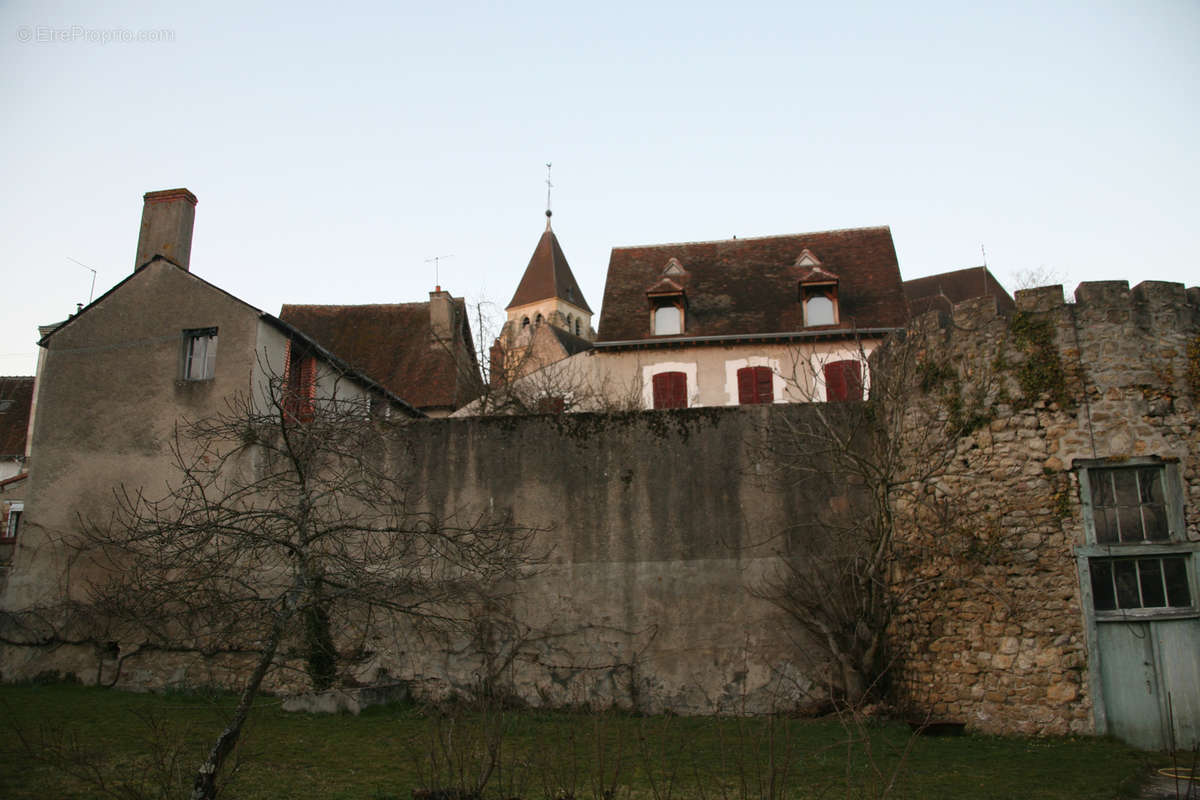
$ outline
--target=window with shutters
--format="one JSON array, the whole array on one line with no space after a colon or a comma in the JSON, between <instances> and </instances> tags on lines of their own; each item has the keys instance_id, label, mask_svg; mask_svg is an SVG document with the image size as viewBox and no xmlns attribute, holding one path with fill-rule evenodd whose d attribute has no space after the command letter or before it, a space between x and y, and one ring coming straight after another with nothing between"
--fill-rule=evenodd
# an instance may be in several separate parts
<instances>
[{"instance_id":1,"label":"window with shutters","mask_svg":"<svg viewBox=\"0 0 1200 800\"><path fill-rule=\"evenodd\" d=\"M687 408L687 377L685 372L659 372L653 376L653 400L655 409Z\"/></svg>"},{"instance_id":2,"label":"window with shutters","mask_svg":"<svg viewBox=\"0 0 1200 800\"><path fill-rule=\"evenodd\" d=\"M823 372L826 400L832 402L843 402L863 399L863 387L862 364L859 360L841 360L828 363L823 366Z\"/></svg>"},{"instance_id":3,"label":"window with shutters","mask_svg":"<svg viewBox=\"0 0 1200 800\"><path fill-rule=\"evenodd\" d=\"M217 349L217 327L198 329L186 329L182 333L181 379L191 381L211 380L215 374L215 361Z\"/></svg>"},{"instance_id":4,"label":"window with shutters","mask_svg":"<svg viewBox=\"0 0 1200 800\"><path fill-rule=\"evenodd\" d=\"M316 381L316 359L304 348L293 342L289 342L288 363L284 381L284 412L291 421L306 423L312 421L314 414L314 408Z\"/></svg>"},{"instance_id":5,"label":"window with shutters","mask_svg":"<svg viewBox=\"0 0 1200 800\"><path fill-rule=\"evenodd\" d=\"M741 405L772 403L774 399L774 375L771 368L763 366L749 366L737 370L737 377L739 401Z\"/></svg>"}]
</instances>

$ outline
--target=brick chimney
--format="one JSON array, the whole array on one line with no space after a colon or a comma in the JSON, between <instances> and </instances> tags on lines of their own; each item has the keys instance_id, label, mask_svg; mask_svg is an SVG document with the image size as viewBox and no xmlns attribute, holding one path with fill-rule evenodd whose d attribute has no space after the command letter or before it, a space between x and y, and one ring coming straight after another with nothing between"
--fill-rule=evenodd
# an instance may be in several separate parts
<instances>
[{"instance_id":1,"label":"brick chimney","mask_svg":"<svg viewBox=\"0 0 1200 800\"><path fill-rule=\"evenodd\" d=\"M443 347L449 346L453 339L455 312L453 299L450 293L443 291L439 285L435 291L429 293L429 307L431 332L433 341Z\"/></svg>"},{"instance_id":2,"label":"brick chimney","mask_svg":"<svg viewBox=\"0 0 1200 800\"><path fill-rule=\"evenodd\" d=\"M149 192L144 195L144 205L135 261L135 272L157 255L161 255L187 270L189 266L191 245L197 199L186 187L168 190Z\"/></svg>"}]
</instances>

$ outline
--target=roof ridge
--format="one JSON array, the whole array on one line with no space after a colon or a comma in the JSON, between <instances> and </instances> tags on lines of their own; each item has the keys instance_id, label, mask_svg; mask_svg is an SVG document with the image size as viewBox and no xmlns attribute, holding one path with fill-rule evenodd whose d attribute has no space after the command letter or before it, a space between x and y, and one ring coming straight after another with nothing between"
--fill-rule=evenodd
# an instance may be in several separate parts
<instances>
[{"instance_id":1,"label":"roof ridge","mask_svg":"<svg viewBox=\"0 0 1200 800\"><path fill-rule=\"evenodd\" d=\"M781 234L746 237L739 237L711 240L697 240L645 245L633 245L612 247L613 251L620 250L669 248L688 245L709 244L716 244L732 242L745 242L795 238L816 235L876 230L885 230L890 232L890 225L874 225L842 228L787 234Z\"/></svg>"}]
</instances>

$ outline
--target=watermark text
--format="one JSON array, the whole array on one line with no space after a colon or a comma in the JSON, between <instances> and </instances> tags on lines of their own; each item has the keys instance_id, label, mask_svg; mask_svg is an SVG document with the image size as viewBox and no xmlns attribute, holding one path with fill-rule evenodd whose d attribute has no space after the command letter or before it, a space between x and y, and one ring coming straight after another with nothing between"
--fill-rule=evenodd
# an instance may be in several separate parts
<instances>
[{"instance_id":1,"label":"watermark text","mask_svg":"<svg viewBox=\"0 0 1200 800\"><path fill-rule=\"evenodd\" d=\"M72 44L81 42L95 44L130 43L174 43L176 35L174 29L142 29L86 27L81 25L61 26L35 25L23 25L16 28L16 40L23 44Z\"/></svg>"}]
</instances>

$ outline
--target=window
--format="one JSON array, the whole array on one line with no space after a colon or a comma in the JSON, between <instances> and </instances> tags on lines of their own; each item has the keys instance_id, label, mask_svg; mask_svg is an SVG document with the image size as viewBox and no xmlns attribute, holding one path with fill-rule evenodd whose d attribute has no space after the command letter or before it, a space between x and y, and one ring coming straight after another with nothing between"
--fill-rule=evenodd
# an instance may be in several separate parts
<instances>
[{"instance_id":1,"label":"window","mask_svg":"<svg viewBox=\"0 0 1200 800\"><path fill-rule=\"evenodd\" d=\"M521 323L521 327L523 330L529 328L530 324L530 320L528 316L523 316Z\"/></svg>"},{"instance_id":2,"label":"window","mask_svg":"<svg viewBox=\"0 0 1200 800\"><path fill-rule=\"evenodd\" d=\"M314 416L314 408L316 369L316 359L303 348L289 342L288 366L284 382L283 411L290 420L303 423L311 422Z\"/></svg>"},{"instance_id":3,"label":"window","mask_svg":"<svg viewBox=\"0 0 1200 800\"><path fill-rule=\"evenodd\" d=\"M581 319L576 317L574 325L574 332L576 336L581 336Z\"/></svg>"},{"instance_id":4,"label":"window","mask_svg":"<svg viewBox=\"0 0 1200 800\"><path fill-rule=\"evenodd\" d=\"M1149 465L1140 467L1093 469L1088 471L1095 541L1101 544L1164 541L1170 538L1164 492L1164 470L1162 466Z\"/></svg>"},{"instance_id":5,"label":"window","mask_svg":"<svg viewBox=\"0 0 1200 800\"><path fill-rule=\"evenodd\" d=\"M183 380L193 381L210 380L215 376L215 360L217 349L217 327L199 329L183 330L183 346L181 375Z\"/></svg>"},{"instance_id":6,"label":"window","mask_svg":"<svg viewBox=\"0 0 1200 800\"><path fill-rule=\"evenodd\" d=\"M653 317L654 335L669 335L682 333L682 311L679 307L672 305L665 305L654 308Z\"/></svg>"},{"instance_id":7,"label":"window","mask_svg":"<svg viewBox=\"0 0 1200 800\"><path fill-rule=\"evenodd\" d=\"M832 402L840 402L863 399L862 364L856 360L841 360L824 364L823 371L826 394L826 400Z\"/></svg>"},{"instance_id":8,"label":"window","mask_svg":"<svg viewBox=\"0 0 1200 800\"><path fill-rule=\"evenodd\" d=\"M1094 607L1098 611L1108 611L1151 608L1188 608L1192 606L1188 575L1188 555L1168 555L1161 557L1118 558L1093 558L1089 564Z\"/></svg>"},{"instance_id":9,"label":"window","mask_svg":"<svg viewBox=\"0 0 1200 800\"><path fill-rule=\"evenodd\" d=\"M810 290L806 289L804 305L804 323L806 327L836 324L837 319L835 303L832 294L819 290Z\"/></svg>"},{"instance_id":10,"label":"window","mask_svg":"<svg viewBox=\"0 0 1200 800\"><path fill-rule=\"evenodd\" d=\"M8 514L6 522L2 531L0 531L0 537L7 539L15 539L18 533L21 516L23 512L23 503L19 502L13 502L8 504Z\"/></svg>"},{"instance_id":11,"label":"window","mask_svg":"<svg viewBox=\"0 0 1200 800\"><path fill-rule=\"evenodd\" d=\"M653 375L653 401L655 409L687 408L687 375L683 372L662 372Z\"/></svg>"},{"instance_id":12,"label":"window","mask_svg":"<svg viewBox=\"0 0 1200 800\"><path fill-rule=\"evenodd\" d=\"M535 319L535 327L539 327L544 323L544 318L542 314L538 313Z\"/></svg>"},{"instance_id":13,"label":"window","mask_svg":"<svg viewBox=\"0 0 1200 800\"><path fill-rule=\"evenodd\" d=\"M741 405L771 403L774 399L774 376L772 371L768 366L738 368L737 375L739 401Z\"/></svg>"}]
</instances>

